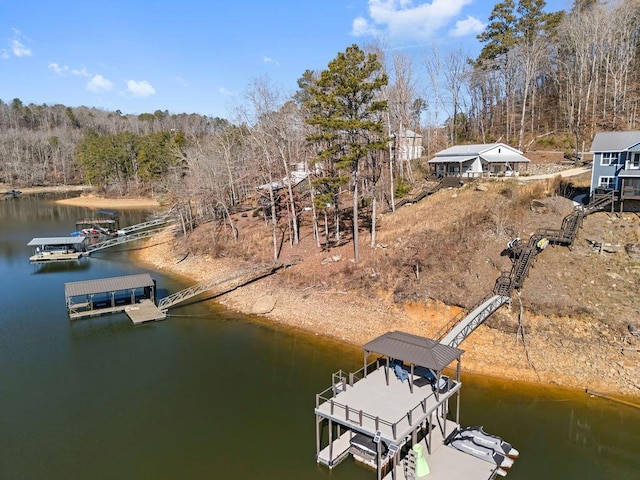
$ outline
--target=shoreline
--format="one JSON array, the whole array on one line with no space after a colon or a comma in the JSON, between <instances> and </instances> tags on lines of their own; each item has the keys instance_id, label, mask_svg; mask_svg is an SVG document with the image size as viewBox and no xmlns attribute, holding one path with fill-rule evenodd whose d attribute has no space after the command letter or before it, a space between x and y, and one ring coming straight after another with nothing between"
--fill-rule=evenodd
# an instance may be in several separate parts
<instances>
[{"instance_id":1,"label":"shoreline","mask_svg":"<svg viewBox=\"0 0 640 480\"><path fill-rule=\"evenodd\" d=\"M248 316L249 320L275 326L282 326L333 339L358 348L371 339L389 331L398 330L432 338L437 331L461 310L437 301L399 306L380 298L369 299L353 292L333 291L318 285L298 285L295 281L295 269L301 266L293 266L276 274L217 297L213 301L231 310ZM515 341L513 335L482 325L460 346L464 351L461 370L466 374L538 388L559 388L587 395L586 390L601 391L613 397L633 400L636 404L640 395L631 387L625 388L624 382L613 374L605 375L591 364L599 357L605 358L613 353L600 346L594 348L587 361L577 357L581 352L567 352L541 340L530 332L527 348ZM168 233L165 237L133 253L133 260L142 265L196 283L230 272L239 267L237 259L181 254ZM557 363L547 362L547 357L555 359ZM532 367L531 358L538 365Z\"/></svg>"},{"instance_id":2,"label":"shoreline","mask_svg":"<svg viewBox=\"0 0 640 480\"><path fill-rule=\"evenodd\" d=\"M160 208L160 204L157 200L146 198L119 198L115 199L111 198L98 197L90 193L89 194L63 199L56 200L55 203L65 205L83 207L95 209L95 208L124 209L129 209Z\"/></svg>"},{"instance_id":3,"label":"shoreline","mask_svg":"<svg viewBox=\"0 0 640 480\"><path fill-rule=\"evenodd\" d=\"M431 299L425 302L398 305L382 293L371 299L356 292L331 290L319 278L310 285L310 279L304 276L304 264L299 264L215 298L216 303L228 309L247 316L248 320L266 325L285 327L338 341L358 348L369 340L389 331L397 330L433 338L440 329L461 312L460 308ZM628 373L635 363L634 357L621 357L614 345L592 344L588 349L567 347L562 337L536 334L536 330L544 331L550 322L567 324L567 328L583 329L584 325L579 319L530 315L532 319L528 328L526 346L512 334L484 323L459 347L466 351L462 363L463 373L495 380L514 382L537 388L545 387L566 389L583 394L588 390L604 392L609 395L637 402L640 397L638 380ZM248 263L236 258L214 258L208 255L188 254L168 232L132 253L135 262L193 284L235 271ZM117 200L100 198L91 194L56 201L61 203L92 208L159 208L160 204L154 200L134 198ZM495 316L513 320L518 306L503 307Z\"/></svg>"},{"instance_id":4,"label":"shoreline","mask_svg":"<svg viewBox=\"0 0 640 480\"><path fill-rule=\"evenodd\" d=\"M57 204L90 208L93 209L99 208L122 209L129 209L160 208L161 204L156 200L151 198L141 197L106 198L98 196L92 193L94 187L90 185L63 185L59 186L48 186L16 188L22 195L26 195L46 193L79 193L79 195L68 198L54 200ZM13 190L14 188L6 184L0 184L0 192Z\"/></svg>"}]
</instances>

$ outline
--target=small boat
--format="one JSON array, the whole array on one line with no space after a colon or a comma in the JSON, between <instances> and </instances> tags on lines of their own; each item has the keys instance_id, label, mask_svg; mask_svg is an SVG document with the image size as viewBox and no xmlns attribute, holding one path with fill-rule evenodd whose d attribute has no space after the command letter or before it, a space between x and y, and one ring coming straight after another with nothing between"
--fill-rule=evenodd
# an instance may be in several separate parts
<instances>
[{"instance_id":1,"label":"small boat","mask_svg":"<svg viewBox=\"0 0 640 480\"><path fill-rule=\"evenodd\" d=\"M485 432L482 426L476 427L470 426L460 430L460 434L464 436L472 436L476 443L492 448L495 451L508 457L515 458L519 456L518 450L512 447L512 445L496 435L492 435Z\"/></svg>"},{"instance_id":2,"label":"small boat","mask_svg":"<svg viewBox=\"0 0 640 480\"><path fill-rule=\"evenodd\" d=\"M81 234L85 236L95 236L100 235L101 231L95 228L86 228L81 230Z\"/></svg>"},{"instance_id":3,"label":"small boat","mask_svg":"<svg viewBox=\"0 0 640 480\"><path fill-rule=\"evenodd\" d=\"M5 192L4 193L5 195L15 197L22 195L22 191L21 191L13 189Z\"/></svg>"},{"instance_id":4,"label":"small boat","mask_svg":"<svg viewBox=\"0 0 640 480\"><path fill-rule=\"evenodd\" d=\"M503 469L509 469L514 463L513 459L497 452L491 448L478 443L472 436L463 436L458 433L448 443L449 446L458 450L495 465Z\"/></svg>"}]
</instances>

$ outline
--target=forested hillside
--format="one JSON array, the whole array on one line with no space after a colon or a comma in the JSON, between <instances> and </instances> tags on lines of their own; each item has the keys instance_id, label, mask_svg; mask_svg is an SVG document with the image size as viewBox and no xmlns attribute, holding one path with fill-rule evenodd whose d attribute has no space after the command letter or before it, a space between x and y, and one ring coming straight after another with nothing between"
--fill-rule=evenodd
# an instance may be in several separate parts
<instances>
[{"instance_id":1,"label":"forested hillside","mask_svg":"<svg viewBox=\"0 0 640 480\"><path fill-rule=\"evenodd\" d=\"M569 11L546 13L544 0L506 0L495 5L485 31L478 37L484 47L476 59L461 50L446 51L426 50L415 57L374 45L348 47L323 70L301 72L297 93L282 92L266 78L255 78L227 119L162 111L134 115L83 107L25 104L19 99L0 101L0 183L17 186L90 183L109 195L145 194L160 195L176 204L194 203L198 208L189 211L203 220L230 222L229 212L246 203L256 204L260 197L273 229L274 253L277 257L277 237L287 230L290 242L297 242L297 219L303 208L313 209L317 242L339 241L345 199L351 203L353 225L364 215L374 243L376 209L392 208L394 199L425 178L427 159L437 151L458 143L504 142L524 150L548 149L577 154L588 148L595 130L638 130L640 99L640 5L637 0L610 2L576 0ZM403 160L395 143L407 128L422 134L424 153L421 159ZM294 169L311 173L308 193L302 197L290 187L277 192Z\"/></svg>"}]
</instances>

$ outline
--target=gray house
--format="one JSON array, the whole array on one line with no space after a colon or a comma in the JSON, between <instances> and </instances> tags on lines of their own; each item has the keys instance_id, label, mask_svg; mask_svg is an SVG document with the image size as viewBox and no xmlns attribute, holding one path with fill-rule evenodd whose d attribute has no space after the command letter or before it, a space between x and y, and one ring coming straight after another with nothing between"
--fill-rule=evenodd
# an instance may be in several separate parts
<instances>
[{"instance_id":1,"label":"gray house","mask_svg":"<svg viewBox=\"0 0 640 480\"><path fill-rule=\"evenodd\" d=\"M640 131L628 131L624 132L600 132L596 133L590 149L593 154L593 161L590 194L614 191L615 199L621 202L621 211L625 200L640 200Z\"/></svg>"},{"instance_id":2,"label":"gray house","mask_svg":"<svg viewBox=\"0 0 640 480\"><path fill-rule=\"evenodd\" d=\"M439 152L428 162L439 176L484 177L494 175L517 176L525 166L529 163L529 159L523 156L521 151L502 143L487 144L457 145Z\"/></svg>"}]
</instances>

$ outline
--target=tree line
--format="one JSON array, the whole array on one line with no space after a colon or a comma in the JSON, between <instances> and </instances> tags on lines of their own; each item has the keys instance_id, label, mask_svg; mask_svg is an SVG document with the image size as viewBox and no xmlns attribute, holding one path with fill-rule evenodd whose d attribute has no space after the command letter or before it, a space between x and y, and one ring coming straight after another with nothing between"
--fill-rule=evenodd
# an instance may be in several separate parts
<instances>
[{"instance_id":1,"label":"tree line","mask_svg":"<svg viewBox=\"0 0 640 480\"><path fill-rule=\"evenodd\" d=\"M437 151L457 143L506 142L521 149L548 148L582 152L596 130L635 129L638 123L640 6L636 0L623 0L613 3L590 0L576 0L570 11L546 13L544 0L506 0L495 5L485 30L477 37L484 46L476 59L457 49L441 55L436 49L424 53L421 66L402 53L389 53L382 45L351 46L336 56L323 71L304 71L293 94L275 87L267 77L253 79L227 119L159 111L134 116L84 107L24 105L19 99L0 104L0 182L19 185L57 184L87 182L105 191L123 195L130 192L162 194L191 213L195 210L202 221L214 220L237 237L231 214L243 205L260 203L272 231L274 259L278 257L283 237L292 245L298 242L302 211L311 210L316 241L320 247L340 242L346 233L357 241L361 223L369 228L371 245L375 245L376 216L380 209L393 209L396 195L425 177L425 160ZM398 155L399 141L408 128L422 135L427 158L407 160ZM305 189L295 187L290 180L297 171L309 173Z\"/></svg>"}]
</instances>

